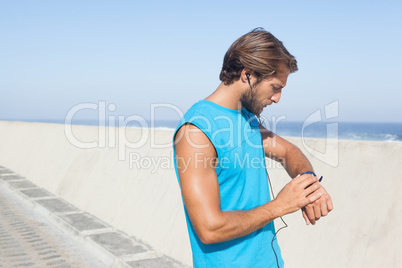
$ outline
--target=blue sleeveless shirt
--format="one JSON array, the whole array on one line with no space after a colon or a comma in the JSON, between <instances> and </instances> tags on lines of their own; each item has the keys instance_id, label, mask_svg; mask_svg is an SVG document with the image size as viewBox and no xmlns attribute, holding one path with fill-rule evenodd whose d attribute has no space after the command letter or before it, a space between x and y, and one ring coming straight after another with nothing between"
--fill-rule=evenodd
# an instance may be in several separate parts
<instances>
[{"instance_id":1,"label":"blue sleeveless shirt","mask_svg":"<svg viewBox=\"0 0 402 268\"><path fill-rule=\"evenodd\" d=\"M218 157L218 163L215 168L219 183L222 211L241 210L248 210L262 205L270 201L268 179L266 170L265 155L257 118L245 109L239 110L234 110L223 107L213 102L202 100L192 106L182 118L175 132L185 123L190 123L201 129L214 146ZM255 267L277 267L276 258L271 246L271 242L275 233L274 223L272 221L264 227L246 236L228 241L214 244L202 244L195 231L185 208L187 224L193 255L193 267ZM273 244L281 267L283 267L283 262L278 244L275 237ZM176 174L179 180L175 157L174 161Z\"/></svg>"}]
</instances>

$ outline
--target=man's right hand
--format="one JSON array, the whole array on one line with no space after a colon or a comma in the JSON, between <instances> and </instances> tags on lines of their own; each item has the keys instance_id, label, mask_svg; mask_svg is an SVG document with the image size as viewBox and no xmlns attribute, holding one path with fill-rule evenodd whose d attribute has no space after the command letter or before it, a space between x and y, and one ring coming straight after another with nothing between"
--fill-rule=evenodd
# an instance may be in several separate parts
<instances>
[{"instance_id":1,"label":"man's right hand","mask_svg":"<svg viewBox=\"0 0 402 268\"><path fill-rule=\"evenodd\" d=\"M318 178L310 174L306 174L304 175L298 176L288 183L282 189L278 194L275 200L274 200L278 207L281 208L283 215L289 214L294 212L312 203L322 197L320 192L315 193L321 186L318 180Z\"/></svg>"}]
</instances>

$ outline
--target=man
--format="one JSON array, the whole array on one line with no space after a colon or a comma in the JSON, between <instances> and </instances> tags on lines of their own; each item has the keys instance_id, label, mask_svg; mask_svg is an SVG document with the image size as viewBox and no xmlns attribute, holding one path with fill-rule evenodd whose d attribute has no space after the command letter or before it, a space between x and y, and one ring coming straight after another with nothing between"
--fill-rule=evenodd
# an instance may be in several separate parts
<instances>
[{"instance_id":1,"label":"man","mask_svg":"<svg viewBox=\"0 0 402 268\"><path fill-rule=\"evenodd\" d=\"M265 106L279 102L289 74L297 71L296 60L273 35L261 28L257 28L236 40L226 53L220 77L222 83L210 96L192 106L182 119L174 136L174 146L176 170L181 189L192 250L194 267L283 267L283 262L275 236L274 219L301 209L307 224L314 223L333 209L331 199L318 180L309 161L297 147L264 128L257 119ZM270 198L268 180L265 164L265 156L279 161L293 180L282 189L274 200Z\"/></svg>"}]
</instances>

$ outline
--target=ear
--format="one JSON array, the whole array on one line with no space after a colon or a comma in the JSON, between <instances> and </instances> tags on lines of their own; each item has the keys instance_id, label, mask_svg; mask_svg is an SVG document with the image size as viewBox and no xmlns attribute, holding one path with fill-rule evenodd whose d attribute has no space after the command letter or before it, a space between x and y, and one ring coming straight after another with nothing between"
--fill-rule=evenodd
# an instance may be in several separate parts
<instances>
[{"instance_id":1,"label":"ear","mask_svg":"<svg viewBox=\"0 0 402 268\"><path fill-rule=\"evenodd\" d=\"M253 76L253 72L249 69L248 68L244 68L241 73L240 79L243 83L247 83L248 85L248 80L247 76L248 74L250 81Z\"/></svg>"}]
</instances>

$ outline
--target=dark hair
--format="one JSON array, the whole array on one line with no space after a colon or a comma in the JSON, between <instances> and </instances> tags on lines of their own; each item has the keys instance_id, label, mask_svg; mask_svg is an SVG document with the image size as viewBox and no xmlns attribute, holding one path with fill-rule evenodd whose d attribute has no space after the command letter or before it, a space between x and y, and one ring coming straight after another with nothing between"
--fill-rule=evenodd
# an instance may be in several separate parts
<instances>
[{"instance_id":1,"label":"dark hair","mask_svg":"<svg viewBox=\"0 0 402 268\"><path fill-rule=\"evenodd\" d=\"M290 74L298 70L296 58L290 54L281 41L280 41L273 35L262 28L257 28L237 39L225 54L222 68L219 79L226 85L229 85L240 78L241 72L244 68L251 69L259 81L260 81L274 75L278 70L280 64L284 64L289 67Z\"/></svg>"}]
</instances>

